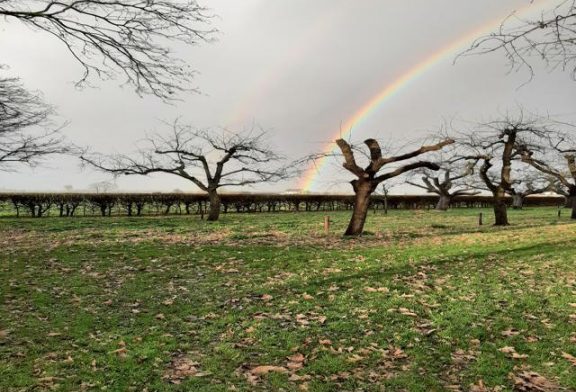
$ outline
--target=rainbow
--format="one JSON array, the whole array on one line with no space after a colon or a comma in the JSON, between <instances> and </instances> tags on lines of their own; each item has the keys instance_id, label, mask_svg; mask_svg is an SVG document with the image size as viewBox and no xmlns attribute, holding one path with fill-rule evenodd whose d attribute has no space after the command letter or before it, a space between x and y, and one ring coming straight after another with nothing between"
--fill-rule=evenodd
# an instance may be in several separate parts
<instances>
[{"instance_id":1,"label":"rainbow","mask_svg":"<svg viewBox=\"0 0 576 392\"><path fill-rule=\"evenodd\" d=\"M308 168L299 182L299 188L305 191L311 191L321 171L326 165L330 154L334 152L337 148L335 140L339 138L346 138L351 132L353 128L358 125L379 107L397 95L399 92L442 60L461 51L463 47L470 44L479 37L488 33L501 24L503 17L499 17L469 32L462 37L446 46L441 48L417 64L401 75L391 83L386 85L375 95L371 98L348 119L342 125L323 150L324 157L315 162ZM541 7L536 8L536 4L541 5L551 2L555 0L543 0L541 1L532 3L515 12L515 16L524 16Z\"/></svg>"}]
</instances>

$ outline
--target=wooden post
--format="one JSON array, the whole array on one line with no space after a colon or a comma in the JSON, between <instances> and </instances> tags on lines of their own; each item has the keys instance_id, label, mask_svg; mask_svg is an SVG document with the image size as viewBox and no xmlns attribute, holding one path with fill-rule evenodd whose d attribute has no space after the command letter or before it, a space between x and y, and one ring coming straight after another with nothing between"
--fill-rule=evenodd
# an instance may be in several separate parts
<instances>
[{"instance_id":1,"label":"wooden post","mask_svg":"<svg viewBox=\"0 0 576 392\"><path fill-rule=\"evenodd\" d=\"M326 235L330 234L329 233L330 227L330 217L328 216L324 216L324 230Z\"/></svg>"},{"instance_id":2,"label":"wooden post","mask_svg":"<svg viewBox=\"0 0 576 392\"><path fill-rule=\"evenodd\" d=\"M561 216L562 207L560 205L558 206L558 210L557 215L559 219Z\"/></svg>"},{"instance_id":3,"label":"wooden post","mask_svg":"<svg viewBox=\"0 0 576 392\"><path fill-rule=\"evenodd\" d=\"M481 226L483 225L483 213L479 213L478 221L478 225Z\"/></svg>"}]
</instances>

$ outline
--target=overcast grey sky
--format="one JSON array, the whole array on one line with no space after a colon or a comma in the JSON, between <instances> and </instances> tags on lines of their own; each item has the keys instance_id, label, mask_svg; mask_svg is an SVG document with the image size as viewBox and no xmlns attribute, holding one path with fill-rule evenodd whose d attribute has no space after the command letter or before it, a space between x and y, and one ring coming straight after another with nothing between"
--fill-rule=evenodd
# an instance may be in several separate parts
<instances>
[{"instance_id":1,"label":"overcast grey sky","mask_svg":"<svg viewBox=\"0 0 576 392\"><path fill-rule=\"evenodd\" d=\"M96 88L76 89L72 83L81 76L81 70L61 44L44 34L32 31L15 21L0 21L0 49L11 74L19 76L28 88L42 91L47 102L56 105L61 120L70 122L64 132L71 142L105 153L132 151L136 141L162 127L158 122L178 117L199 127L227 127L240 130L256 123L268 130L273 145L287 156L294 158L323 150L342 124L375 95L405 72L434 53L482 26L529 4L529 0L486 0L480 1L442 0L213 0L202 2L218 16L213 22L220 32L215 43L200 46L175 48L179 55L200 72L195 81L202 94L182 95L183 101L171 106L151 97L140 98L128 87L122 88L114 81L96 83ZM381 105L353 130L353 140L375 137L390 140L414 139L439 128L445 119L458 118L473 122L492 119L502 112L522 106L527 110L556 115L563 120L576 122L576 84L567 73L537 70L537 77L530 83L520 88L529 76L525 73L507 74L506 61L501 53L463 58L453 65L455 51L434 64ZM111 177L88 169L81 169L77 159L49 158L40 168L19 167L16 173L0 173L0 189L62 191L67 184L79 190ZM124 177L117 180L118 189L144 191L199 190L190 183L168 174L149 177ZM348 191L350 177L335 162L324 169L314 187L316 191ZM245 190L282 190L298 186L296 179L270 187L258 187Z\"/></svg>"}]
</instances>

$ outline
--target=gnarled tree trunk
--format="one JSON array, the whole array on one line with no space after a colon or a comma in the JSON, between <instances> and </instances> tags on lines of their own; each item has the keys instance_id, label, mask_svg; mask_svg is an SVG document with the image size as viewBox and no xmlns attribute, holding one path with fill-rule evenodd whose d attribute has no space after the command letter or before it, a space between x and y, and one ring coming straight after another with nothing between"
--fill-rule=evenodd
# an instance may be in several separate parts
<instances>
[{"instance_id":1,"label":"gnarled tree trunk","mask_svg":"<svg viewBox=\"0 0 576 392\"><path fill-rule=\"evenodd\" d=\"M442 211L446 211L448 210L450 206L451 198L449 195L441 194L440 193L439 198L439 199L436 205L436 210Z\"/></svg>"},{"instance_id":2,"label":"gnarled tree trunk","mask_svg":"<svg viewBox=\"0 0 576 392\"><path fill-rule=\"evenodd\" d=\"M512 205L513 209L521 209L523 208L524 198L523 196L518 194L514 194L513 196L512 194Z\"/></svg>"},{"instance_id":3,"label":"gnarled tree trunk","mask_svg":"<svg viewBox=\"0 0 576 392\"><path fill-rule=\"evenodd\" d=\"M368 180L363 181L361 180L355 180L351 182L355 192L355 201L352 216L347 229L345 235L349 236L362 234L368 211L370 202L370 197L375 189L374 185Z\"/></svg>"},{"instance_id":4,"label":"gnarled tree trunk","mask_svg":"<svg viewBox=\"0 0 576 392\"><path fill-rule=\"evenodd\" d=\"M494 203L493 207L495 216L495 221L494 226L505 226L509 225L507 214L507 207L505 199L505 194L503 191L499 191L494 194Z\"/></svg>"},{"instance_id":5,"label":"gnarled tree trunk","mask_svg":"<svg viewBox=\"0 0 576 392\"><path fill-rule=\"evenodd\" d=\"M207 221L217 221L219 218L221 206L221 200L220 196L217 192L216 190L209 190L208 193L209 205L210 205L209 209L209 213L207 219Z\"/></svg>"}]
</instances>

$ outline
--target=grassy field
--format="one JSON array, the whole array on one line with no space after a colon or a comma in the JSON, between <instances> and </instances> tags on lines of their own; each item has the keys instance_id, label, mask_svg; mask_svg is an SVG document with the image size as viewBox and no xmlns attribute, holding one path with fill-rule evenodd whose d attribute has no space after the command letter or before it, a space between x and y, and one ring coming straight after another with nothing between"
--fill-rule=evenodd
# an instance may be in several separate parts
<instances>
[{"instance_id":1,"label":"grassy field","mask_svg":"<svg viewBox=\"0 0 576 392\"><path fill-rule=\"evenodd\" d=\"M565 215L558 220L555 209L542 208L510 212L513 225L503 229L490 226L491 212L484 209L486 226L477 227L478 210L430 211L392 211L389 216L370 214L366 236L354 239L341 238L350 213L332 213L332 235L323 234L323 213L230 214L214 225L194 217L90 218L0 219L0 391L40 390L177 391L446 391L576 390L576 227Z\"/></svg>"}]
</instances>

